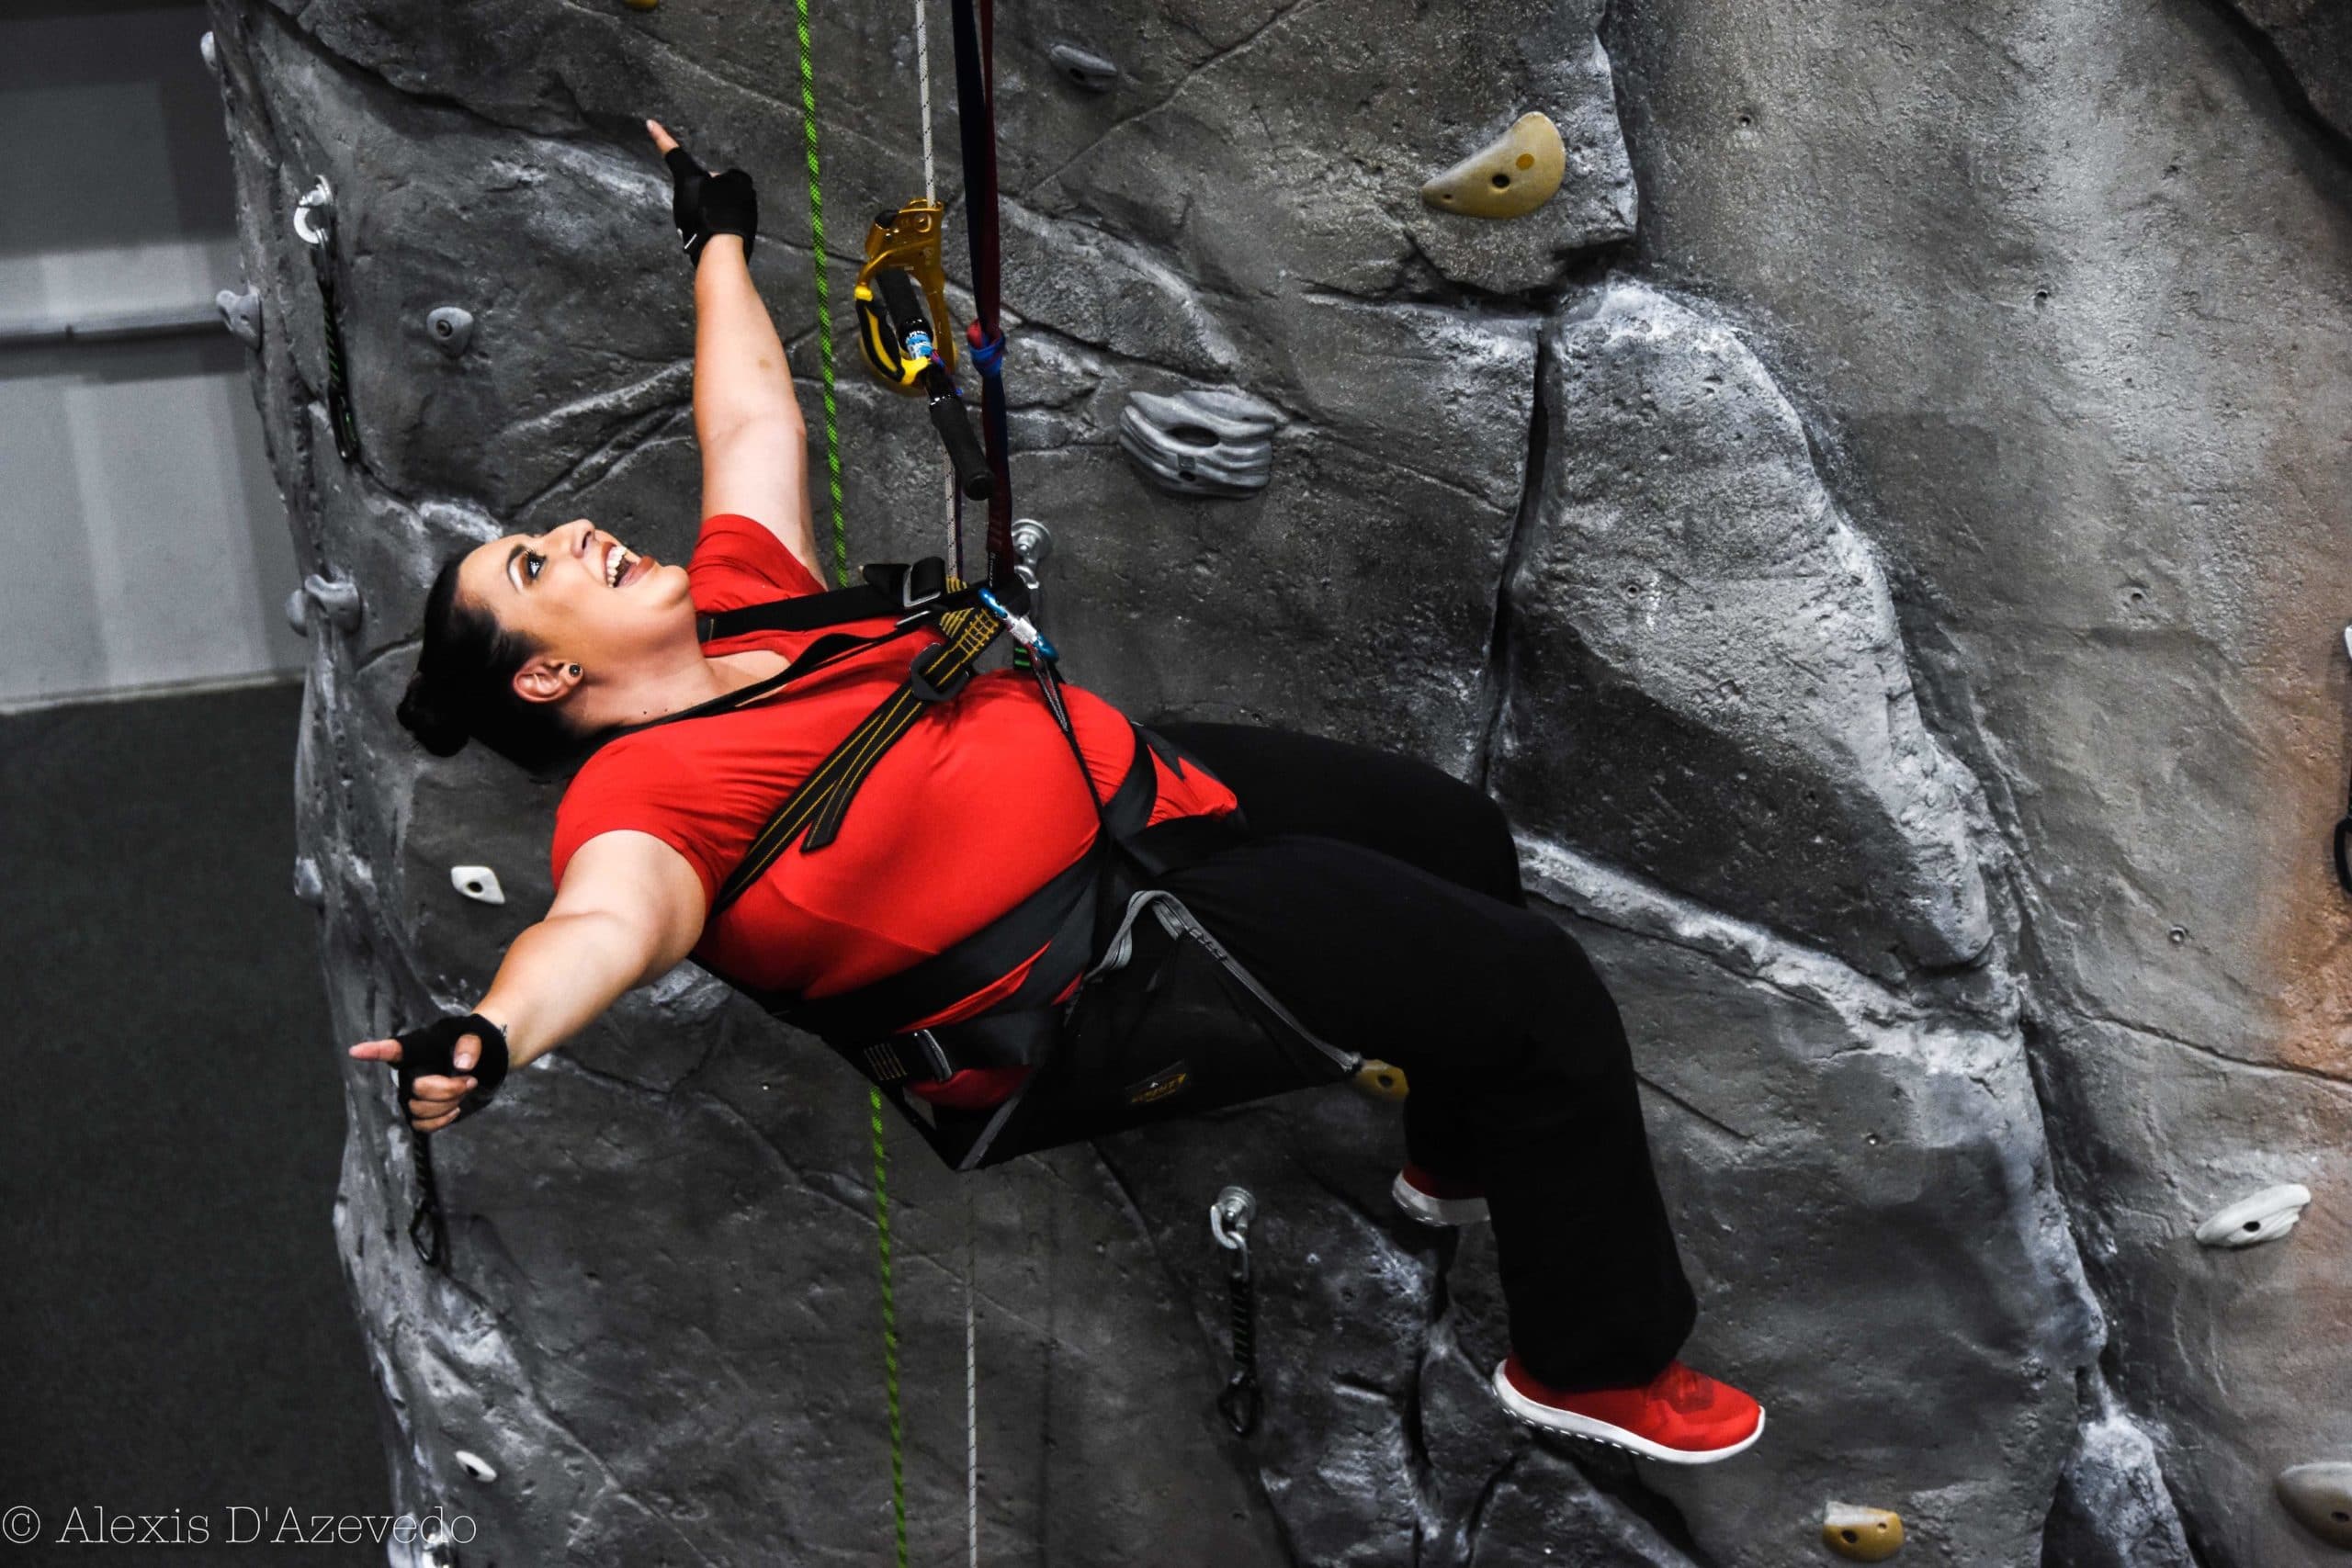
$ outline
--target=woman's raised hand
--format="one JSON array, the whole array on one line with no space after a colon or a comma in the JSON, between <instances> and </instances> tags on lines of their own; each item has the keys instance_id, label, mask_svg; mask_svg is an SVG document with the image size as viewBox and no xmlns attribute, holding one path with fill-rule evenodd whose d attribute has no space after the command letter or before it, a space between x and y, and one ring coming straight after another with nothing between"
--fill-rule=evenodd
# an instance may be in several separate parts
<instances>
[{"instance_id":1,"label":"woman's raised hand","mask_svg":"<svg viewBox=\"0 0 2352 1568\"><path fill-rule=\"evenodd\" d=\"M416 1132L430 1133L490 1102L505 1076L510 1059L503 1029L480 1014L446 1017L393 1039L366 1042L349 1048L354 1059L381 1062L395 1068L403 1110Z\"/></svg>"},{"instance_id":2,"label":"woman's raised hand","mask_svg":"<svg viewBox=\"0 0 2352 1568\"><path fill-rule=\"evenodd\" d=\"M424 1075L413 1079L413 1095L402 1107L413 1129L422 1133L432 1133L447 1124L461 1111L463 1097L476 1087L475 1079L461 1073L478 1059L480 1040L469 1034L459 1041L455 1057L462 1076ZM393 1038L362 1043L349 1047L349 1055L356 1059L379 1062L396 1067L402 1062L401 1043Z\"/></svg>"},{"instance_id":3,"label":"woman's raised hand","mask_svg":"<svg viewBox=\"0 0 2352 1568\"><path fill-rule=\"evenodd\" d=\"M733 167L713 175L656 120L646 120L648 132L673 175L673 217L690 264L698 264L704 246L714 234L729 233L741 236L747 260L758 231L756 190L749 175Z\"/></svg>"}]
</instances>

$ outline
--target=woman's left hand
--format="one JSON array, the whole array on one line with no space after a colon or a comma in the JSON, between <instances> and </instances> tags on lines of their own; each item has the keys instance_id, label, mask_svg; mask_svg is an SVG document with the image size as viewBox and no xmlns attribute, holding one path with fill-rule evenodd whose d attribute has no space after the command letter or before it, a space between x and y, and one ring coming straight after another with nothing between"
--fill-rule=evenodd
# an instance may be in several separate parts
<instances>
[{"instance_id":1,"label":"woman's left hand","mask_svg":"<svg viewBox=\"0 0 2352 1568\"><path fill-rule=\"evenodd\" d=\"M757 195L750 175L734 167L713 175L657 121L649 119L645 127L673 175L673 217L690 263L698 265L703 247L715 234L730 233L741 238L747 260L757 233Z\"/></svg>"}]
</instances>

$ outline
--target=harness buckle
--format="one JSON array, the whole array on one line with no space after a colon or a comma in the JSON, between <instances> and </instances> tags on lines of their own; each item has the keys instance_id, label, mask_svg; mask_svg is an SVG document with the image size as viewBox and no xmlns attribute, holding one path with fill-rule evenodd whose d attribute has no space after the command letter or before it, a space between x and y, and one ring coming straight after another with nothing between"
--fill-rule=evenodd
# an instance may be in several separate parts
<instances>
[{"instance_id":1,"label":"harness buckle","mask_svg":"<svg viewBox=\"0 0 2352 1568\"><path fill-rule=\"evenodd\" d=\"M927 704L944 703L954 699L970 680L974 670L968 664L944 686L934 683L930 671L941 659L950 651L949 645L942 641L933 641L917 654L910 665L909 692L916 700Z\"/></svg>"},{"instance_id":2,"label":"harness buckle","mask_svg":"<svg viewBox=\"0 0 2352 1568\"><path fill-rule=\"evenodd\" d=\"M901 608L910 611L944 597L947 587L947 576L944 561L939 557L926 557L908 566L900 581Z\"/></svg>"},{"instance_id":3,"label":"harness buckle","mask_svg":"<svg viewBox=\"0 0 2352 1568\"><path fill-rule=\"evenodd\" d=\"M943 1082L954 1076L956 1070L944 1049L930 1028L922 1028L911 1032L908 1038L921 1047L927 1064L933 1070L934 1080Z\"/></svg>"}]
</instances>

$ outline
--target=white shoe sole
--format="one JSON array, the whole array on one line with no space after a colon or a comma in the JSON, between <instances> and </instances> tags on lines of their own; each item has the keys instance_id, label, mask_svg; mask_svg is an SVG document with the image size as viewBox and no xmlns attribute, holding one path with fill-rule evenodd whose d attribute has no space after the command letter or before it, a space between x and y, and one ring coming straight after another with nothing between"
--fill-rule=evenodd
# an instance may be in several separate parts
<instances>
[{"instance_id":1,"label":"white shoe sole","mask_svg":"<svg viewBox=\"0 0 2352 1568\"><path fill-rule=\"evenodd\" d=\"M1408 1214L1423 1224L1434 1226L1456 1226L1484 1222L1489 1218L1488 1204L1484 1197L1449 1200L1437 1198L1411 1185L1400 1172L1392 1182L1392 1198Z\"/></svg>"},{"instance_id":2,"label":"white shoe sole","mask_svg":"<svg viewBox=\"0 0 2352 1568\"><path fill-rule=\"evenodd\" d=\"M1744 1439L1724 1448L1696 1452L1665 1447L1606 1422L1542 1404L1521 1393L1507 1376L1504 1363L1498 1363L1493 1376L1493 1386L1505 1409L1521 1422L1541 1430L1556 1432L1601 1443L1663 1462L1687 1465L1716 1462L1744 1451L1759 1438L1765 1427L1765 1413L1759 1408L1757 1427Z\"/></svg>"}]
</instances>

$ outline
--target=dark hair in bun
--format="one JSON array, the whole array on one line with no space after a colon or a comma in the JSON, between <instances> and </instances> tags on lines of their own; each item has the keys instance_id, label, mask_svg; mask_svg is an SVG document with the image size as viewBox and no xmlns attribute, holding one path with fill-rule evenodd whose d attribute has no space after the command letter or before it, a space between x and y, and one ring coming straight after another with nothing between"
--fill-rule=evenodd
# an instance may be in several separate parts
<instances>
[{"instance_id":1,"label":"dark hair in bun","mask_svg":"<svg viewBox=\"0 0 2352 1568\"><path fill-rule=\"evenodd\" d=\"M447 758L474 739L533 773L555 773L585 750L584 739L567 724L554 704L527 701L513 689L513 676L539 648L530 639L503 628L489 610L460 599L458 582L463 552L444 561L426 597L418 664L395 711L399 721L430 753Z\"/></svg>"}]
</instances>

